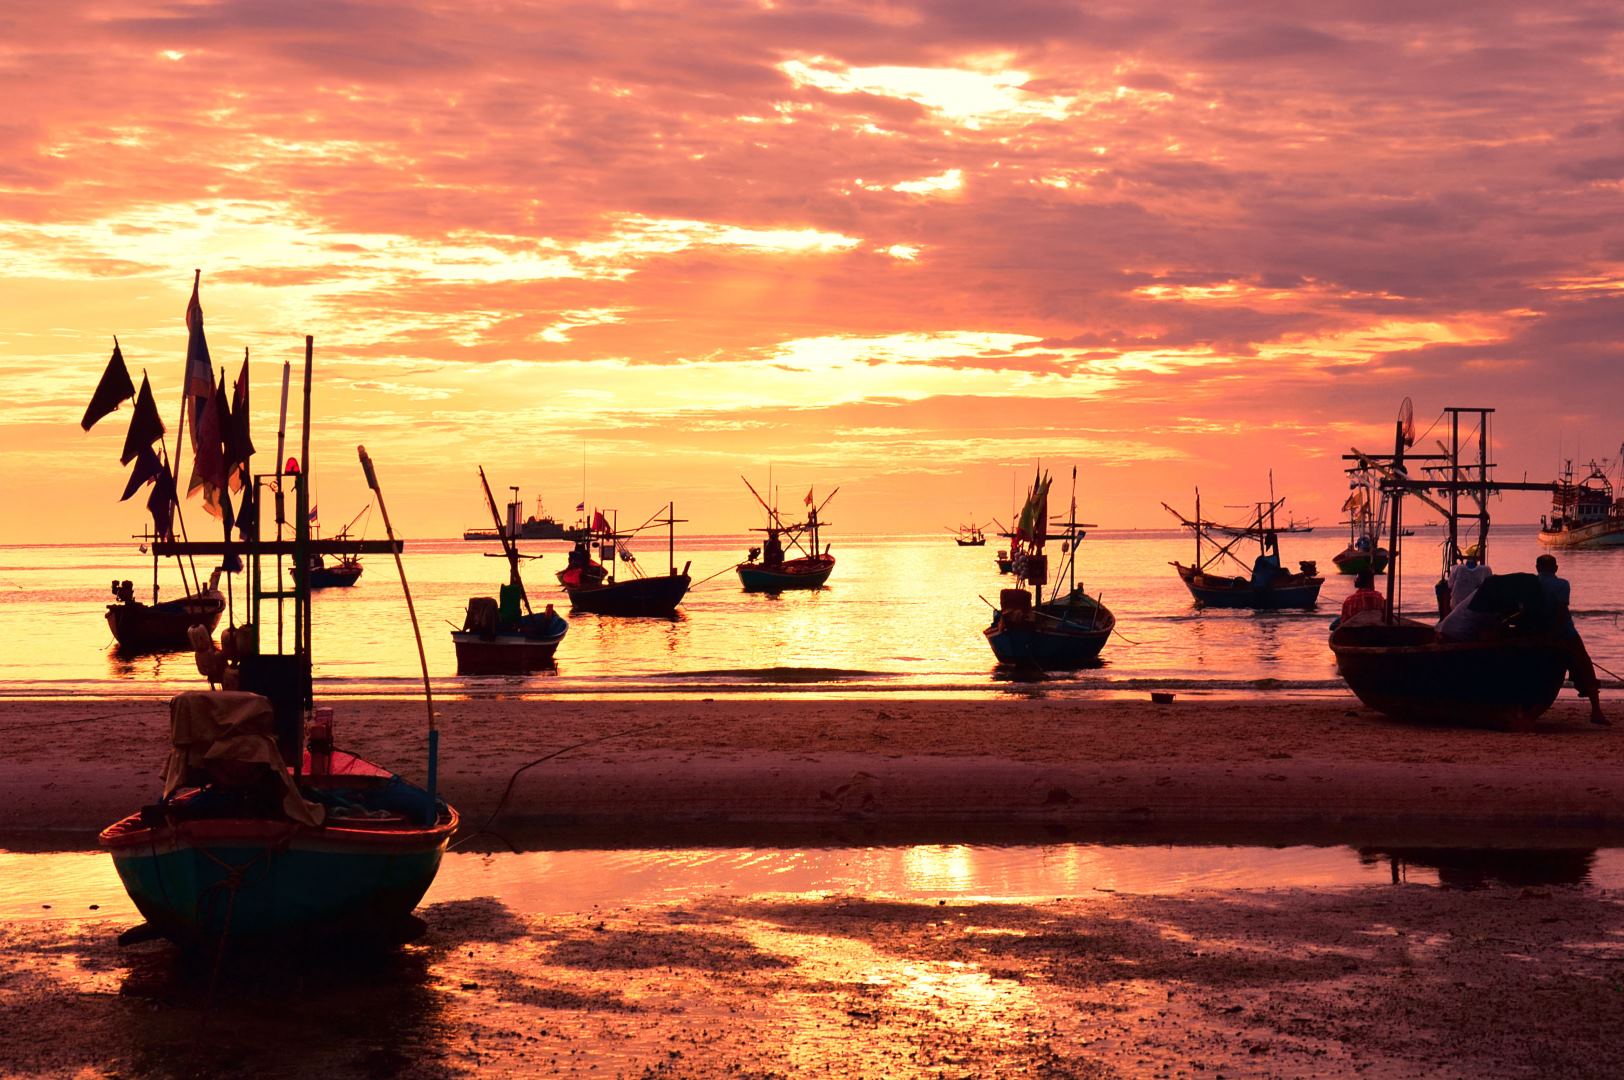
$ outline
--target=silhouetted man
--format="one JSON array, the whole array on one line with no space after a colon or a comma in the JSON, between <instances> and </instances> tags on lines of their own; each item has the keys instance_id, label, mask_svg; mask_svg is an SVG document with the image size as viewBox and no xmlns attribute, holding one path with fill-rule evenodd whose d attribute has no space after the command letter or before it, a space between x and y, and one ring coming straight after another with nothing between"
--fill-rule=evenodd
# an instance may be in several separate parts
<instances>
[{"instance_id":1,"label":"silhouetted man","mask_svg":"<svg viewBox=\"0 0 1624 1080\"><path fill-rule=\"evenodd\" d=\"M1572 619L1570 607L1571 589L1569 582L1557 576L1558 561L1551 554L1543 554L1536 559L1536 569L1539 583L1545 595L1550 611L1553 629L1566 648L1570 673L1577 693L1589 699L1591 704L1591 722L1598 725L1611 726L1600 706L1600 690L1592 661Z\"/></svg>"}]
</instances>

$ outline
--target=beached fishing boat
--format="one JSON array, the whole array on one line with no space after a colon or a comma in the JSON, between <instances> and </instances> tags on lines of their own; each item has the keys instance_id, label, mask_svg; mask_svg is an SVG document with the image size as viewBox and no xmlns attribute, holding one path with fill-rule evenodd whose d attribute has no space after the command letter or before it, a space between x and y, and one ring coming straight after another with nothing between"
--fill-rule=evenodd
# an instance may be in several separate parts
<instances>
[{"instance_id":1,"label":"beached fishing boat","mask_svg":"<svg viewBox=\"0 0 1624 1080\"><path fill-rule=\"evenodd\" d=\"M499 598L475 597L469 600L462 630L452 632L458 675L523 674L553 668L556 651L568 630L568 623L548 605L541 613L532 610L520 573L521 556L515 540L500 528L500 518L482 467L478 469L487 504L498 525L498 532L510 569L509 581L499 588Z\"/></svg>"},{"instance_id":2,"label":"beached fishing boat","mask_svg":"<svg viewBox=\"0 0 1624 1080\"><path fill-rule=\"evenodd\" d=\"M1299 561L1297 573L1286 570L1282 564L1274 521L1283 498L1257 504L1254 515L1243 525L1218 526L1201 516L1201 496L1196 490L1196 517L1190 520L1163 502L1163 507L1195 535L1195 559L1189 566L1175 561L1170 562L1198 605L1204 607L1272 610L1314 607L1323 583L1314 560ZM1247 538L1258 541L1258 554L1249 566L1234 554L1234 546ZM1237 575L1219 573L1226 560L1244 573ZM1212 546L1212 555L1204 553L1203 539ZM1218 538L1227 534L1228 541Z\"/></svg>"},{"instance_id":3,"label":"beached fishing boat","mask_svg":"<svg viewBox=\"0 0 1624 1080\"><path fill-rule=\"evenodd\" d=\"M221 954L230 943L311 938L400 940L411 935L410 913L432 882L459 816L436 796L438 737L429 698L428 781L422 788L334 746L332 712L313 705L309 586L297 578L291 591L282 587L283 559L305 566L312 553L337 554L334 543L310 537L308 479L297 472L252 475L248 505L277 507L277 539L262 539L258 513L238 540L155 543L162 555L245 558L249 592L246 624L233 630L223 651L204 635L196 637L198 668L210 678L211 690L180 694L170 702L170 754L159 799L104 829L99 839L146 924L122 936L126 942L159 936ZM389 542L347 541L358 552L399 553L372 463L362 448L361 463L389 530ZM308 461L312 348L306 338L304 460ZM291 490L297 508L292 541L281 538L281 502ZM410 591L402 573L402 587L416 631Z\"/></svg>"},{"instance_id":4,"label":"beached fishing boat","mask_svg":"<svg viewBox=\"0 0 1624 1080\"><path fill-rule=\"evenodd\" d=\"M680 521L674 517L674 504L667 504L665 518L652 518L636 529L623 533L600 511L594 511L591 525L569 554L566 567L556 575L576 610L602 615L636 617L672 617L691 585L687 563L679 574L674 564L674 525ZM657 524L668 528L668 572L663 575L645 575L626 542ZM621 578L617 570L620 565L626 566L632 576ZM607 566L593 558L593 545Z\"/></svg>"},{"instance_id":5,"label":"beached fishing boat","mask_svg":"<svg viewBox=\"0 0 1624 1080\"><path fill-rule=\"evenodd\" d=\"M1000 590L1000 602L991 623L983 632L1000 665L1041 670L1069 670L1094 664L1115 627L1115 617L1098 596L1090 596L1076 581L1076 548L1090 526L1076 521L1075 468L1070 513L1064 521L1050 522L1047 510L1050 477L1046 474L1036 475L1014 529L1012 565L1019 587ZM1043 599L1043 587L1050 580L1045 544L1054 541L1061 541L1064 566L1054 577L1055 584L1047 600Z\"/></svg>"},{"instance_id":6,"label":"beached fishing boat","mask_svg":"<svg viewBox=\"0 0 1624 1080\"><path fill-rule=\"evenodd\" d=\"M1624 498L1615 498L1613 482L1607 471L1607 465L1593 460L1585 477L1576 481L1572 461L1567 462L1562 475L1555 486L1550 514L1542 516L1538 538L1544 546L1565 549L1590 549L1624 547Z\"/></svg>"},{"instance_id":7,"label":"beached fishing boat","mask_svg":"<svg viewBox=\"0 0 1624 1080\"><path fill-rule=\"evenodd\" d=\"M1340 674L1357 697L1369 707L1396 719L1419 723L1508 728L1526 728L1549 708L1561 690L1568 665L1567 651L1555 635L1531 574L1492 576L1469 597L1454 599L1490 616L1494 630L1476 640L1449 640L1432 624L1402 617L1398 570L1403 566L1402 513L1405 496L1416 497L1445 518L1448 534L1444 547L1443 576L1463 557L1463 544L1485 559L1488 544L1490 495L1503 490L1550 490L1550 485L1499 482L1492 478L1488 444L1488 409L1445 408L1452 436L1444 454L1406 454L1415 441L1413 411L1407 398L1400 412L1392 455L1365 454L1355 449L1347 458L1380 478L1380 488L1388 500L1391 559L1388 565L1385 609L1362 612L1335 626L1328 641ZM1476 461L1463 460L1461 430L1463 414L1479 438Z\"/></svg>"},{"instance_id":8,"label":"beached fishing boat","mask_svg":"<svg viewBox=\"0 0 1624 1080\"><path fill-rule=\"evenodd\" d=\"M745 592L779 593L784 591L818 589L825 585L835 566L835 558L821 542L821 528L829 524L820 520L820 513L838 492L838 487L820 502L816 502L810 489L806 497L807 516L805 521L785 522L776 508L768 504L745 478L746 485L769 516L767 526L750 531L765 533L763 545L749 549L747 560L736 565L735 569ZM799 551L800 555L790 556L789 550Z\"/></svg>"}]
</instances>

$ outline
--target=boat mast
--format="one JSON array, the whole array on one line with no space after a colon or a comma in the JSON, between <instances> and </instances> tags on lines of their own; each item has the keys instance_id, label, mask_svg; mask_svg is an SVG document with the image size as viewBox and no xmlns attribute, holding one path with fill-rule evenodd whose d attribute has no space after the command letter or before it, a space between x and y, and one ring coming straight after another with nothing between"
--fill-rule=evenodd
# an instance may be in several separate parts
<instances>
[{"instance_id":1,"label":"boat mast","mask_svg":"<svg viewBox=\"0 0 1624 1080\"><path fill-rule=\"evenodd\" d=\"M502 526L502 521L490 489L482 466L478 466L478 470L487 504L497 528L498 536L510 565L510 583L518 588L520 600L524 605L527 614L534 613L525 590L519 568L520 559L515 538L507 535Z\"/></svg>"},{"instance_id":2,"label":"boat mast","mask_svg":"<svg viewBox=\"0 0 1624 1080\"><path fill-rule=\"evenodd\" d=\"M1199 572L1202 568L1202 555L1201 551L1202 525L1199 485L1195 489L1195 522L1196 526L1194 530L1195 536L1195 560L1194 569Z\"/></svg>"},{"instance_id":3,"label":"boat mast","mask_svg":"<svg viewBox=\"0 0 1624 1080\"><path fill-rule=\"evenodd\" d=\"M1400 608L1396 587L1400 550L1403 488L1402 484L1393 488L1391 504L1390 545L1387 573L1387 586L1386 621L1391 624L1397 621ZM1392 467L1394 475L1402 479L1404 475L1405 424L1401 414L1395 425L1395 446ZM1451 515L1451 533L1454 533L1454 519Z\"/></svg>"}]
</instances>

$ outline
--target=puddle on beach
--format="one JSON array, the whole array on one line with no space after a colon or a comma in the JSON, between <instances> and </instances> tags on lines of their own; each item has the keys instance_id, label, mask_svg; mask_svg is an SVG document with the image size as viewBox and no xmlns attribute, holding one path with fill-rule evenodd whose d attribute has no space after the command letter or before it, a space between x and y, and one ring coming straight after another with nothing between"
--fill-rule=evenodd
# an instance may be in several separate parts
<instances>
[{"instance_id":1,"label":"puddle on beach","mask_svg":"<svg viewBox=\"0 0 1624 1080\"><path fill-rule=\"evenodd\" d=\"M1396 883L1447 886L1590 884L1607 889L1624 888L1624 849L1518 849L1178 846L1080 844L1028 845L939 844L877 847L573 850L448 854L424 905L494 896L515 913L560 916L616 907L685 903L709 897L842 895L905 901L940 900L1022 901L1110 893L1169 895L1203 889L1338 888ZM102 852L0 852L0 918L137 918L109 860Z\"/></svg>"}]
</instances>

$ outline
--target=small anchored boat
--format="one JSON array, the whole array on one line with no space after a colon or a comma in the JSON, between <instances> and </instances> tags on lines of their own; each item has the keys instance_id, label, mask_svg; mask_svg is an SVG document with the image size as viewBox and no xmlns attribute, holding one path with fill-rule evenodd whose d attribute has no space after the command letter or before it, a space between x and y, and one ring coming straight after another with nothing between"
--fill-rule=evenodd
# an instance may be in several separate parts
<instances>
[{"instance_id":1,"label":"small anchored boat","mask_svg":"<svg viewBox=\"0 0 1624 1080\"><path fill-rule=\"evenodd\" d=\"M474 597L469 600L463 628L452 633L459 675L488 675L523 674L553 668L556 651L568 630L568 623L548 605L542 612L532 611L520 572L521 556L514 535L501 529L501 522L482 467L478 469L486 501L498 526L496 532L510 567L510 580L499 588L500 598Z\"/></svg>"},{"instance_id":2,"label":"small anchored boat","mask_svg":"<svg viewBox=\"0 0 1624 1080\"><path fill-rule=\"evenodd\" d=\"M1195 559L1191 565L1170 562L1198 605L1203 607L1272 610L1314 607L1323 583L1314 561L1301 561L1297 572L1287 571L1282 565L1274 517L1284 498L1257 504L1254 516L1244 525L1218 526L1201 516L1200 491L1196 490L1196 517L1190 520L1163 502L1164 508L1195 534ZM1234 546L1246 538L1258 541L1259 553L1250 566L1234 554ZM1245 573L1241 576L1225 575L1217 571L1226 559ZM1203 538L1213 547L1211 556L1204 554Z\"/></svg>"},{"instance_id":3,"label":"small anchored boat","mask_svg":"<svg viewBox=\"0 0 1624 1080\"><path fill-rule=\"evenodd\" d=\"M1050 523L1047 511L1050 477L1046 474L1036 475L1013 532L1013 569L1019 587L1000 590L1000 604L984 634L1000 665L1043 670L1069 670L1093 664L1115 628L1115 617L1097 596L1091 597L1076 582L1077 545L1091 526L1076 521L1075 468L1071 511L1066 520ZM1065 563L1047 600L1043 599L1043 587L1050 578L1045 543L1060 540Z\"/></svg>"},{"instance_id":4,"label":"small anchored boat","mask_svg":"<svg viewBox=\"0 0 1624 1080\"><path fill-rule=\"evenodd\" d=\"M177 599L157 601L158 590L155 583L152 603L144 603L134 598L132 582L115 583L113 591L116 601L106 606L106 619L120 651L127 653L178 651L190 648L189 631L192 626L202 626L211 634L219 624L226 606L224 594L212 584L202 590Z\"/></svg>"},{"instance_id":5,"label":"small anchored boat","mask_svg":"<svg viewBox=\"0 0 1624 1080\"><path fill-rule=\"evenodd\" d=\"M591 525L569 554L566 568L557 575L574 609L599 615L672 618L691 585L688 562L679 574L674 565L674 525L681 520L674 517L674 504L667 504L665 518L654 517L638 528L624 534L600 511L594 511ZM644 575L627 543L646 528L664 524L668 529L668 572L663 575ZM617 570L623 563L633 576L621 578ZM607 566L591 557L594 543Z\"/></svg>"},{"instance_id":6,"label":"small anchored boat","mask_svg":"<svg viewBox=\"0 0 1624 1080\"><path fill-rule=\"evenodd\" d=\"M792 590L809 590L822 588L830 577L836 561L826 545L822 545L820 529L828 524L820 519L820 513L838 492L838 487L820 502L816 502L810 489L806 497L807 517L805 521L785 522L777 509L766 502L748 480L741 477L768 515L767 526L750 531L765 533L763 545L749 549L747 561L736 564L735 568L745 592L777 593ZM801 554L790 557L785 543Z\"/></svg>"},{"instance_id":7,"label":"small anchored boat","mask_svg":"<svg viewBox=\"0 0 1624 1080\"><path fill-rule=\"evenodd\" d=\"M986 541L983 529L977 525L960 525L956 531L955 542L959 547L981 547L985 545Z\"/></svg>"}]
</instances>

